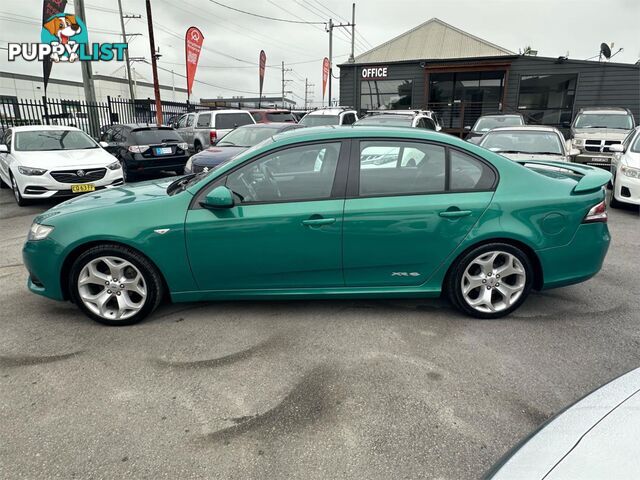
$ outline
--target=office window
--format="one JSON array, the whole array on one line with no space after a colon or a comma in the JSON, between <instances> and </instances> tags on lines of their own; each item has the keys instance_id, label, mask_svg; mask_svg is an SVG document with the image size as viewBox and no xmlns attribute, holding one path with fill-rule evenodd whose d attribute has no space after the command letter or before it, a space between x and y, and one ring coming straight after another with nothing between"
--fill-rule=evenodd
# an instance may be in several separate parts
<instances>
[{"instance_id":1,"label":"office window","mask_svg":"<svg viewBox=\"0 0 640 480\"><path fill-rule=\"evenodd\" d=\"M364 110L410 109L412 105L413 80L368 80L361 82L361 100L360 107Z\"/></svg>"}]
</instances>

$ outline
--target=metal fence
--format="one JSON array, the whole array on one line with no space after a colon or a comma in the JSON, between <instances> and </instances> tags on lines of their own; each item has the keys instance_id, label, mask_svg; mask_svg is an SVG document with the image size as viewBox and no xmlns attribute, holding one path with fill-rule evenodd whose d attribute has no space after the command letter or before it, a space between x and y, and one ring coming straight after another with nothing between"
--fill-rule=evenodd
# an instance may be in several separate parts
<instances>
[{"instance_id":1,"label":"metal fence","mask_svg":"<svg viewBox=\"0 0 640 480\"><path fill-rule=\"evenodd\" d=\"M77 100L52 99L44 97L40 100L24 99L6 97L0 97L0 126L4 129L15 126L30 125L62 125L78 127L96 138L107 126L117 123L129 123L156 124L156 110L155 99L138 99L134 100L108 97L106 102L97 102L93 103ZM162 101L162 116L164 124L168 124L180 115L189 112L212 109L198 104Z\"/></svg>"}]
</instances>

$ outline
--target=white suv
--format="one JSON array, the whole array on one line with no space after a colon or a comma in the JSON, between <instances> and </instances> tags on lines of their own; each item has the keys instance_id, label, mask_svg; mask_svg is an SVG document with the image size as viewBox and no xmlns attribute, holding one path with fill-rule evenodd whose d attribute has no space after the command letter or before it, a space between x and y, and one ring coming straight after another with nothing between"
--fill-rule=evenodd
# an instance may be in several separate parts
<instances>
[{"instance_id":1,"label":"white suv","mask_svg":"<svg viewBox=\"0 0 640 480\"><path fill-rule=\"evenodd\" d=\"M373 110L368 112L366 116L362 117L355 125L410 127L436 131L441 131L442 129L435 113L428 110Z\"/></svg>"},{"instance_id":2,"label":"white suv","mask_svg":"<svg viewBox=\"0 0 640 480\"><path fill-rule=\"evenodd\" d=\"M307 127L336 125L334 126L345 125L350 125L354 123L359 119L356 111L345 107L330 107L312 111L307 114L301 119L299 123Z\"/></svg>"},{"instance_id":3,"label":"white suv","mask_svg":"<svg viewBox=\"0 0 640 480\"><path fill-rule=\"evenodd\" d=\"M229 110L214 110L189 113L184 115L179 118L175 127L178 132L183 139L189 146L189 150L196 153L215 144L228 133L239 126L256 123L249 111L227 109Z\"/></svg>"}]
</instances>

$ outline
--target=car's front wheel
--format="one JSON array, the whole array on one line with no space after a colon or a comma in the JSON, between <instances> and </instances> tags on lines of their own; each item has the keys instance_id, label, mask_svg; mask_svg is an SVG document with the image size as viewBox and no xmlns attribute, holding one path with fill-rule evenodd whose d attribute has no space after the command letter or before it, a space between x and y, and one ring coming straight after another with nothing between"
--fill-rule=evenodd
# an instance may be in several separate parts
<instances>
[{"instance_id":1,"label":"car's front wheel","mask_svg":"<svg viewBox=\"0 0 640 480\"><path fill-rule=\"evenodd\" d=\"M501 243L491 243L476 248L461 257L453 267L448 278L447 291L449 298L453 305L463 312L476 318L489 319L502 317L516 310L524 301L528 295L533 285L533 270L530 259L523 251L512 245Z\"/></svg>"},{"instance_id":2,"label":"car's front wheel","mask_svg":"<svg viewBox=\"0 0 640 480\"><path fill-rule=\"evenodd\" d=\"M89 317L100 323L116 326L135 324L153 312L162 299L162 279L154 265L145 257L135 250L119 245L94 246L79 256L73 264L70 272L69 289L73 302Z\"/></svg>"},{"instance_id":3,"label":"car's front wheel","mask_svg":"<svg viewBox=\"0 0 640 480\"><path fill-rule=\"evenodd\" d=\"M24 199L21 194L17 182L13 176L10 177L11 183L11 187L13 191L14 197L15 200L18 206L25 206L29 204L28 200Z\"/></svg>"}]
</instances>

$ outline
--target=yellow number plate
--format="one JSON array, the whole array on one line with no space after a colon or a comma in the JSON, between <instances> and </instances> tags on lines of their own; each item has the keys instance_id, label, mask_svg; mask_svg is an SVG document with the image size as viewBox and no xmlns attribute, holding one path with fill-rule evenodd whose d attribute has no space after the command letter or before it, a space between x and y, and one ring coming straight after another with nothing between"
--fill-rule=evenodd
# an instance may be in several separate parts
<instances>
[{"instance_id":1,"label":"yellow number plate","mask_svg":"<svg viewBox=\"0 0 640 480\"><path fill-rule=\"evenodd\" d=\"M95 191L95 185L90 183L86 183L88 184L79 184L71 185L71 189L72 193L79 193L90 192Z\"/></svg>"}]
</instances>

